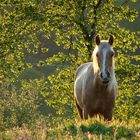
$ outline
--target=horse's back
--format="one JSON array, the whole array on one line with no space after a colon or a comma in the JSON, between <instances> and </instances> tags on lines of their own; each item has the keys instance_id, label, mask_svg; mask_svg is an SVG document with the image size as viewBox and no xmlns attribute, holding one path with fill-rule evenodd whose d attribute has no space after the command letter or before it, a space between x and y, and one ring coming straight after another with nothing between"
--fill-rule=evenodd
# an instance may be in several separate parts
<instances>
[{"instance_id":1,"label":"horse's back","mask_svg":"<svg viewBox=\"0 0 140 140\"><path fill-rule=\"evenodd\" d=\"M76 71L75 78L75 79L79 76L83 76L81 75L85 74L85 71L86 73L88 69L91 65L92 67L92 62L88 62L88 63L81 64L77 69Z\"/></svg>"}]
</instances>

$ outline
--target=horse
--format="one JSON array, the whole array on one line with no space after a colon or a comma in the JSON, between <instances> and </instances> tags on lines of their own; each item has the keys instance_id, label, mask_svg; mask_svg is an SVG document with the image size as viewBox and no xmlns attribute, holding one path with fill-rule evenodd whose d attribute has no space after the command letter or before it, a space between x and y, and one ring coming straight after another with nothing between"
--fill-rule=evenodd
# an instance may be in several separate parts
<instances>
[{"instance_id":1,"label":"horse","mask_svg":"<svg viewBox=\"0 0 140 140\"><path fill-rule=\"evenodd\" d=\"M112 120L113 109L115 105L116 96L118 91L117 90L117 84L115 75L114 64L114 51L112 47L114 40L113 36L111 34L109 40L100 40L100 38L98 34L95 38L96 45L92 54L93 62L88 62L81 65L80 65L76 71L74 85L74 95L76 103L77 108L81 119L88 119L89 116L91 118L97 115L102 116L103 116L104 119L109 121Z\"/></svg>"}]
</instances>

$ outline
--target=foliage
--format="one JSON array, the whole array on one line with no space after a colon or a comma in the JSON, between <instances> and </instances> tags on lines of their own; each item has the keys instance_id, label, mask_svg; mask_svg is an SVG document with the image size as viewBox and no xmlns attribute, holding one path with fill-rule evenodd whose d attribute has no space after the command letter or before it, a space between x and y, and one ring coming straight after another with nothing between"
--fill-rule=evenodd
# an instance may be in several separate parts
<instances>
[{"instance_id":1,"label":"foliage","mask_svg":"<svg viewBox=\"0 0 140 140\"><path fill-rule=\"evenodd\" d=\"M0 60L1 58L0 65L0 81L5 78L14 81L17 76L27 67L31 68L33 66L25 61L26 60L27 52L30 53L34 54L34 55L38 53L38 48L41 43L38 37L39 34L45 32L47 33L45 26L46 28L46 26L44 22L45 18L41 11L42 10L42 6L37 3L40 1L30 1L24 0L20 1L16 0L11 1L7 0L5 0L0 2L0 11L1 15L0 20L1 21L0 26L1 37L0 38ZM42 51L44 52L44 48Z\"/></svg>"},{"instance_id":2,"label":"foliage","mask_svg":"<svg viewBox=\"0 0 140 140\"><path fill-rule=\"evenodd\" d=\"M22 88L18 89L14 86L10 84L6 81L4 81L2 85L0 87L0 94L1 92L0 99L0 129L10 128L19 126L20 127L24 125L25 125L29 126L35 122L35 120L41 117L40 111L39 110L41 97L39 95L39 89L37 85L37 82L33 81L22 81L21 86L22 84Z\"/></svg>"}]
</instances>

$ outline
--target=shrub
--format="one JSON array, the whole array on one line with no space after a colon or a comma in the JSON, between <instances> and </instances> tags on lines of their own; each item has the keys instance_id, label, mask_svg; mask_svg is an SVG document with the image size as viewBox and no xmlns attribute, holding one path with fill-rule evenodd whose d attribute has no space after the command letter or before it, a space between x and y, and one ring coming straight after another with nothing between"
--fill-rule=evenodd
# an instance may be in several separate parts
<instances>
[{"instance_id":1,"label":"shrub","mask_svg":"<svg viewBox=\"0 0 140 140\"><path fill-rule=\"evenodd\" d=\"M21 84L21 88L18 89L14 84L9 83L5 81L5 82L2 83L0 87L0 94L1 92L0 99L0 129L14 127L19 126L19 127L23 125L24 124L30 125L32 123L39 117L40 113L38 109L39 105L38 103L39 101L39 90L37 85L36 82L32 81L22 81Z\"/></svg>"}]
</instances>

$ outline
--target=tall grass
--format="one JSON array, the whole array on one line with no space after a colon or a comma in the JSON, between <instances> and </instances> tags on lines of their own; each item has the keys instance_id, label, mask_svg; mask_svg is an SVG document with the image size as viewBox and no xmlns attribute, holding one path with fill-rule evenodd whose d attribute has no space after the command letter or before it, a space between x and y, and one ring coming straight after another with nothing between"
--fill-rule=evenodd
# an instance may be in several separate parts
<instances>
[{"instance_id":1,"label":"tall grass","mask_svg":"<svg viewBox=\"0 0 140 140\"><path fill-rule=\"evenodd\" d=\"M46 124L42 122L38 122L34 127L29 128L25 127L19 128L18 127L0 132L0 139L7 140L56 140L64 140L62 139L71 140L122 140L120 139L127 140L136 140L140 139L140 127L138 122L130 120L129 122L124 121L114 120L110 122L106 122L102 119L96 118L97 119L92 119L85 121L79 121L79 119L71 120L64 120L66 121L56 123L55 125L51 127Z\"/></svg>"}]
</instances>

